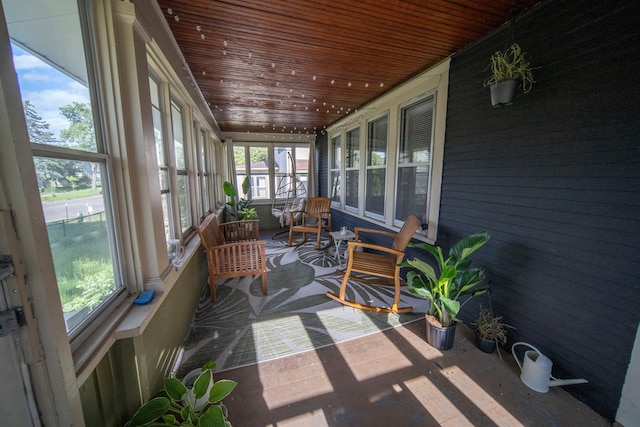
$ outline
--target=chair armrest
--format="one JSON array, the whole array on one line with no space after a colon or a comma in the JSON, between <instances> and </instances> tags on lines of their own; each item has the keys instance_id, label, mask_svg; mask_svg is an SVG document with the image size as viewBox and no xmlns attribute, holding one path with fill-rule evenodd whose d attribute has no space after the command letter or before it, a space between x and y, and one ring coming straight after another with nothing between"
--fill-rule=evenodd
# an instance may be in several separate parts
<instances>
[{"instance_id":1,"label":"chair armrest","mask_svg":"<svg viewBox=\"0 0 640 427\"><path fill-rule=\"evenodd\" d=\"M393 249L389 247L382 246L374 244L361 242L357 241L350 241L346 243L348 244L348 249L350 256L352 256L352 252L358 248L375 250L387 253L392 255L399 256L403 256L404 252Z\"/></svg>"},{"instance_id":2,"label":"chair armrest","mask_svg":"<svg viewBox=\"0 0 640 427\"><path fill-rule=\"evenodd\" d=\"M355 240L358 240L358 237L359 233L365 233L382 235L388 237L392 238L392 239L396 237L397 233L391 232L385 230L373 229L360 227L356 227L354 228Z\"/></svg>"},{"instance_id":3,"label":"chair armrest","mask_svg":"<svg viewBox=\"0 0 640 427\"><path fill-rule=\"evenodd\" d=\"M245 241L233 242L220 245L214 247L211 249L215 252L226 250L245 247L255 247L266 246L266 241L262 240L252 240L250 241Z\"/></svg>"}]
</instances>

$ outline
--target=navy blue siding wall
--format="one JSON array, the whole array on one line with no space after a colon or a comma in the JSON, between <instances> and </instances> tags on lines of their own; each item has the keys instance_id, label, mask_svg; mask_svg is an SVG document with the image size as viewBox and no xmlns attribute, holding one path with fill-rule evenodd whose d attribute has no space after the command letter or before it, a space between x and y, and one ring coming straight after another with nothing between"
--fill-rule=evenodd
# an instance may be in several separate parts
<instances>
[{"instance_id":1,"label":"navy blue siding wall","mask_svg":"<svg viewBox=\"0 0 640 427\"><path fill-rule=\"evenodd\" d=\"M315 155L318 174L317 188L319 197L329 197L330 190L328 188L328 172L329 156L328 137L325 131L316 134L316 151Z\"/></svg>"},{"instance_id":2,"label":"navy blue siding wall","mask_svg":"<svg viewBox=\"0 0 640 427\"><path fill-rule=\"evenodd\" d=\"M640 317L640 113L638 26L639 17L637 1L585 1L559 0L546 2L516 21L513 34L536 67L534 88L528 95L518 94L512 106L495 109L490 106L489 90L482 87L489 56L512 40L507 27L453 56L451 67L438 245L447 246L462 236L482 229L492 233L492 240L472 258L486 268L492 284L492 307L517 329L511 338L531 342L553 360L556 377L587 377L589 384L564 387L610 420L614 420ZM466 321L473 313L467 308Z\"/></svg>"}]
</instances>

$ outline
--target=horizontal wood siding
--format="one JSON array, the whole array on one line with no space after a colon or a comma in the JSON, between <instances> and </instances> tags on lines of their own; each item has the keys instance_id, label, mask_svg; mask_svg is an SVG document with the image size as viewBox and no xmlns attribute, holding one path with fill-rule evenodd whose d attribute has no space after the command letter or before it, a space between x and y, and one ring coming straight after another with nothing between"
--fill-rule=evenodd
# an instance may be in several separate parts
<instances>
[{"instance_id":1,"label":"horizontal wood siding","mask_svg":"<svg viewBox=\"0 0 640 427\"><path fill-rule=\"evenodd\" d=\"M640 317L640 117L638 10L637 1L586 1L560 0L546 2L516 21L512 34L536 68L534 89L528 94L518 93L512 106L492 109L488 89L483 87L489 55L510 43L510 26L454 55L451 64L449 95L438 244L448 246L460 237L479 230L489 230L493 239L473 257L476 263L485 266L492 284L492 308L518 329L510 333L512 342L519 339L539 347L554 363L554 375L563 378L588 378L588 384L564 388L612 421L615 417ZM477 309L477 303L466 306L463 318L470 322Z\"/></svg>"},{"instance_id":2,"label":"horizontal wood siding","mask_svg":"<svg viewBox=\"0 0 640 427\"><path fill-rule=\"evenodd\" d=\"M330 197L330 189L328 189L328 182L329 148L328 137L326 132L319 132L316 136L315 157L318 174L318 180L316 184L317 192L317 197Z\"/></svg>"}]
</instances>

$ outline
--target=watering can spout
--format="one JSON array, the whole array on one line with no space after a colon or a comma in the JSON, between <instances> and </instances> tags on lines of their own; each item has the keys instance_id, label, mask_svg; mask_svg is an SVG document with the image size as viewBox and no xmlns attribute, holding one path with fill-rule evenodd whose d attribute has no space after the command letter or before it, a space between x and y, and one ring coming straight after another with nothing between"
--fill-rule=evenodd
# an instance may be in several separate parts
<instances>
[{"instance_id":1,"label":"watering can spout","mask_svg":"<svg viewBox=\"0 0 640 427\"><path fill-rule=\"evenodd\" d=\"M571 385L587 383L589 382L585 379L581 378L579 379L554 379L550 381L548 385L551 387L552 386L560 386Z\"/></svg>"},{"instance_id":2,"label":"watering can spout","mask_svg":"<svg viewBox=\"0 0 640 427\"><path fill-rule=\"evenodd\" d=\"M557 379L551 376L552 364L551 360L543 354L537 349L531 345L523 342L518 342L513 344L512 349L512 353L521 371L521 381L530 388L541 393L546 393L551 386L560 386L587 383L587 379ZM522 345L532 349L525 352L522 364L515 354L515 346Z\"/></svg>"}]
</instances>

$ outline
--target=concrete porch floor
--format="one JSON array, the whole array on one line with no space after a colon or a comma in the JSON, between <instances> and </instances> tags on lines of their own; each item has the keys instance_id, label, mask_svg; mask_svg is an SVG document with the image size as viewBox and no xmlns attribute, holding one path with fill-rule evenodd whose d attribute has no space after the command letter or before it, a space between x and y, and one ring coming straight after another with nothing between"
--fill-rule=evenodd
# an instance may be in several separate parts
<instances>
[{"instance_id":1,"label":"concrete porch floor","mask_svg":"<svg viewBox=\"0 0 640 427\"><path fill-rule=\"evenodd\" d=\"M231 379L238 382L236 389L224 402L229 410L229 420L235 427L301 427L347 426L351 427L408 426L611 426L609 422L559 387L553 387L545 394L538 393L525 386L519 379L519 369L511 355L504 352L502 361L497 354L485 354L476 348L472 331L464 325L459 325L452 350L438 351L425 342L425 320L331 346L250 366L217 373L215 379Z\"/></svg>"}]
</instances>

